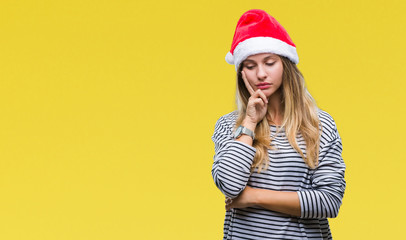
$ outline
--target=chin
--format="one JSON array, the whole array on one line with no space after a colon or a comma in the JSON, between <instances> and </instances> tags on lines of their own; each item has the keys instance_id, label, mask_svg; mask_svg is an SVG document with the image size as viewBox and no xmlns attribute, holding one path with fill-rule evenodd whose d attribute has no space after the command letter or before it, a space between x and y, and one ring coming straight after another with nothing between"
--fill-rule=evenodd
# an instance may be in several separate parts
<instances>
[{"instance_id":1,"label":"chin","mask_svg":"<svg viewBox=\"0 0 406 240\"><path fill-rule=\"evenodd\" d=\"M271 97L274 92L275 91L264 91L264 93L267 98Z\"/></svg>"}]
</instances>

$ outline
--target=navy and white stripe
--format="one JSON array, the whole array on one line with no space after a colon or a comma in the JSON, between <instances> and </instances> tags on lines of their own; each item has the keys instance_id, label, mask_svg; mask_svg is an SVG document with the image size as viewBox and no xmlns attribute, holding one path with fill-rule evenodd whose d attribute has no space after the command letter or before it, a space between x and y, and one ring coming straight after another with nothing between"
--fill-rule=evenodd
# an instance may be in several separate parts
<instances>
[{"instance_id":1,"label":"navy and white stripe","mask_svg":"<svg viewBox=\"0 0 406 240\"><path fill-rule=\"evenodd\" d=\"M301 157L289 143L283 130L277 134L277 127L271 124L271 135L274 139L271 144L277 148L273 150L268 150L270 162L268 169L264 170L259 173L249 171L257 149L251 146L233 139L233 128L239 113L235 111L219 118L215 126L215 130L212 139L215 144L215 152L212 173L215 184L226 197L235 198L247 185L253 187L281 191L296 191L299 197L301 208L301 217L295 217L258 207L253 207L226 211L224 226L224 239L332 239L327 218L333 218L337 216L344 193L346 184L344 179L345 165L341 156L342 148L341 140L333 119L326 111L318 110L318 115L321 122L322 135L320 139L319 166L315 169L309 169ZM305 142L302 136L298 133L297 142L302 151L306 153Z\"/></svg>"}]
</instances>

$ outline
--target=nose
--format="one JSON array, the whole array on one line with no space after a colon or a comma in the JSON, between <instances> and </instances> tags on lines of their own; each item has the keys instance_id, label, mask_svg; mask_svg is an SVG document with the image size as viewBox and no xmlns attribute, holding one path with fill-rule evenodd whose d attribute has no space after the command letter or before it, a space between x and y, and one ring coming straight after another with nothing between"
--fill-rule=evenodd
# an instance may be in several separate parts
<instances>
[{"instance_id":1,"label":"nose","mask_svg":"<svg viewBox=\"0 0 406 240\"><path fill-rule=\"evenodd\" d=\"M257 69L257 76L259 80L262 80L266 78L267 76L267 74L264 67L265 66L259 65Z\"/></svg>"}]
</instances>

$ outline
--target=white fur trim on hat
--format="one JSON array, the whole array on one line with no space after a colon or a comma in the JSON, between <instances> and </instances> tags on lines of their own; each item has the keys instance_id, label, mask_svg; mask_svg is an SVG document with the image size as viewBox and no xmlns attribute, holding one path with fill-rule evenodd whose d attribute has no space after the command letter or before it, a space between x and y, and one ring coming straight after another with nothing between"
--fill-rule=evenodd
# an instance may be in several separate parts
<instances>
[{"instance_id":1,"label":"white fur trim on hat","mask_svg":"<svg viewBox=\"0 0 406 240\"><path fill-rule=\"evenodd\" d=\"M250 38L240 42L234 50L233 55L229 52L227 53L226 58L227 63L236 65L235 66L236 71L238 71L238 68L241 62L245 60L249 56L261 53L273 53L282 56L286 57L296 64L300 61L299 60L296 50L296 48L278 39L273 38L269 37L253 37L255 38Z\"/></svg>"},{"instance_id":2,"label":"white fur trim on hat","mask_svg":"<svg viewBox=\"0 0 406 240\"><path fill-rule=\"evenodd\" d=\"M227 63L232 64L234 64L234 58L232 54L230 53L232 52L228 52L226 55L225 59Z\"/></svg>"}]
</instances>

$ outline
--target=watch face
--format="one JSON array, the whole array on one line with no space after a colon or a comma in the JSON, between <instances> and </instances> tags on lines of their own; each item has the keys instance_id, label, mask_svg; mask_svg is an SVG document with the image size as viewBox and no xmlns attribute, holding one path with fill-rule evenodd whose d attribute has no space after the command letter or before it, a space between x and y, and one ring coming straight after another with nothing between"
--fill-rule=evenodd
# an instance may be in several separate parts
<instances>
[{"instance_id":1,"label":"watch face","mask_svg":"<svg viewBox=\"0 0 406 240\"><path fill-rule=\"evenodd\" d=\"M242 128L240 127L238 127L234 135L235 139L236 138L241 134L242 130Z\"/></svg>"}]
</instances>

